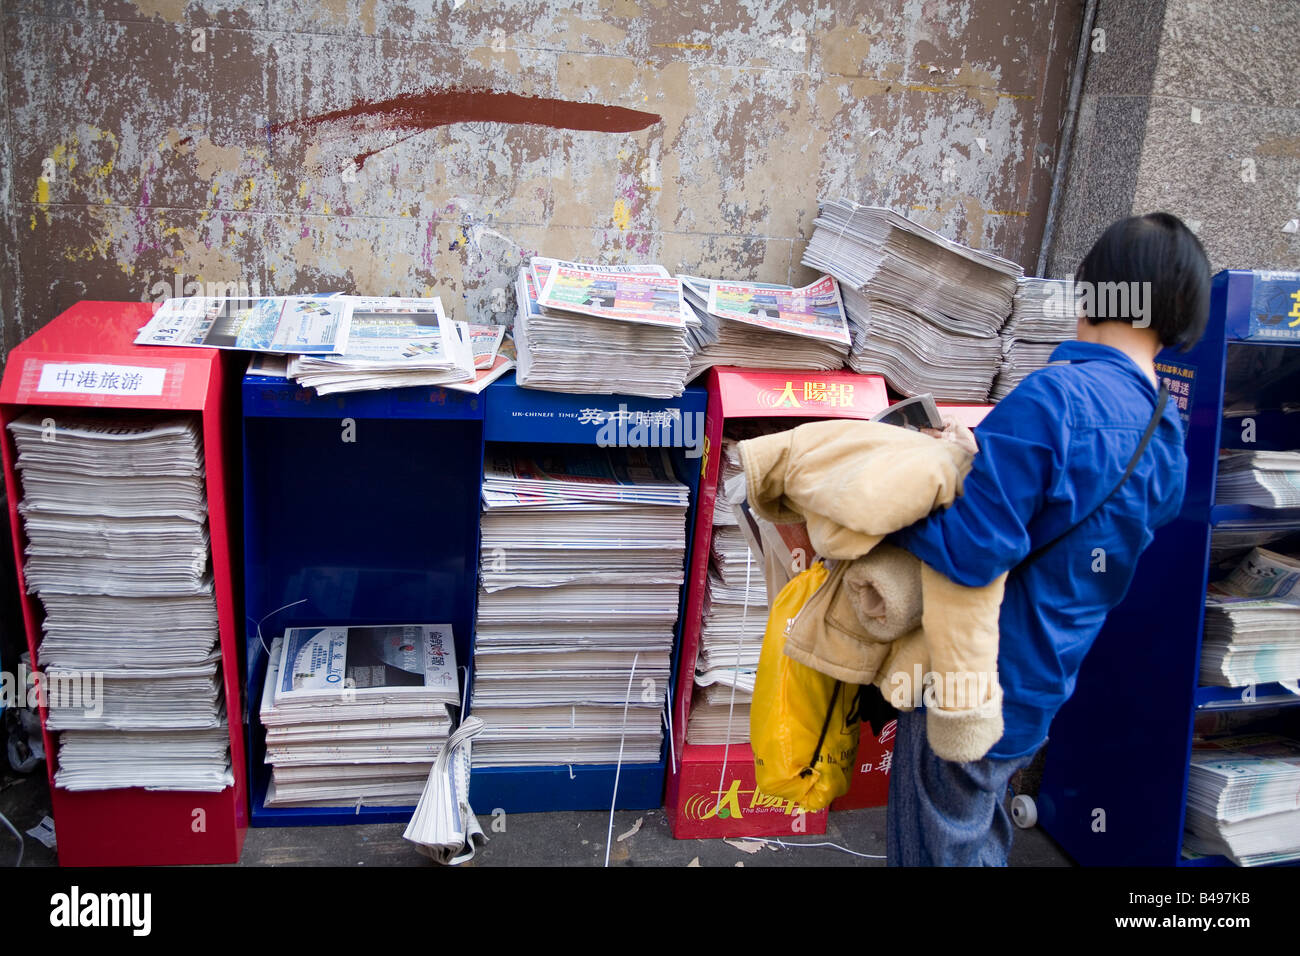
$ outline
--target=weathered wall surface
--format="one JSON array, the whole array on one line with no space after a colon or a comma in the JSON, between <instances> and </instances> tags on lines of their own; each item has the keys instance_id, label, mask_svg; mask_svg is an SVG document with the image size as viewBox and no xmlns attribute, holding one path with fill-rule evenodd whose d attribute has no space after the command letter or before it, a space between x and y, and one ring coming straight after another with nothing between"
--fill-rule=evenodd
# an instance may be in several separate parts
<instances>
[{"instance_id":1,"label":"weathered wall surface","mask_svg":"<svg viewBox=\"0 0 1300 956\"><path fill-rule=\"evenodd\" d=\"M529 254L663 263L671 269L710 275L796 282L810 276L798 263L821 194L895 206L953 237L1033 265L1040 238L1081 5L1077 0L745 0L741 2L432 0L234 3L229 0L12 0L3 7L3 179L6 247L0 271L5 350L79 298L151 299L194 283L239 283L268 292L344 290L375 294L440 294L453 316L506 319L513 311L512 272ZM545 98L555 102L523 104L453 95L475 90ZM650 115L621 127L592 103Z\"/></svg>"},{"instance_id":2,"label":"weathered wall surface","mask_svg":"<svg viewBox=\"0 0 1300 956\"><path fill-rule=\"evenodd\" d=\"M1176 213L1199 233L1214 268L1300 269L1300 120L1300 83L1295 68L1295 44L1300 32L1300 1L1290 0L1101 0L1097 27L1105 30L1105 52L1091 51L1063 217L1054 245L1049 274L1069 275L1101 231L1115 218L1159 210Z\"/></svg>"}]
</instances>

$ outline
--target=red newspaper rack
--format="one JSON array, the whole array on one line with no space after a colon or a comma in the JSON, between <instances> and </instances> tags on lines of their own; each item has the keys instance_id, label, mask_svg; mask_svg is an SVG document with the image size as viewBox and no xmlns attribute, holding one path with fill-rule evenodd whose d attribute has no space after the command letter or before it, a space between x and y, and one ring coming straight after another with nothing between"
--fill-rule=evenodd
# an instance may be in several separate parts
<instances>
[{"instance_id":1,"label":"red newspaper rack","mask_svg":"<svg viewBox=\"0 0 1300 956\"><path fill-rule=\"evenodd\" d=\"M705 443L688 586L688 602L679 661L676 698L673 702L673 752L670 760L666 805L674 836L680 839L825 832L827 811L800 815L792 804L756 790L752 749L748 744L700 745L686 742L707 582L714 507L718 494L724 424L730 419L781 418L800 420L823 418L869 419L889 405L884 378L843 371L827 372L779 371L719 367L711 370L707 378L708 398L705 426Z\"/></svg>"},{"instance_id":2,"label":"red newspaper rack","mask_svg":"<svg viewBox=\"0 0 1300 956\"><path fill-rule=\"evenodd\" d=\"M135 346L132 341L156 308L151 303L83 301L62 313L10 353L0 388L0 428L14 549L28 648L37 669L43 610L36 596L27 593L24 575L25 538L18 510L22 484L15 469L16 449L7 425L33 408L101 409L146 415L187 411L199 414L204 445L209 532L234 785L216 793L123 789L71 792L53 785L58 762L57 739L45 726L47 712L40 708L60 864L70 866L232 863L238 860L247 826L248 813L237 630L238 611L232 566L234 526L228 503L238 500L238 489L229 487L232 424L239 422L230 358L213 349Z\"/></svg>"}]
</instances>

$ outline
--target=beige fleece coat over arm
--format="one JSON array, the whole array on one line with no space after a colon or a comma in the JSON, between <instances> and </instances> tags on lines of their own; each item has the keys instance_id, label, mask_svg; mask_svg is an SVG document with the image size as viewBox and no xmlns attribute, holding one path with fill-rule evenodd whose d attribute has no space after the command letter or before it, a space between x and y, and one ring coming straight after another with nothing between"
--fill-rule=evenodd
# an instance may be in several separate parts
<instances>
[{"instance_id":1,"label":"beige fleece coat over arm","mask_svg":"<svg viewBox=\"0 0 1300 956\"><path fill-rule=\"evenodd\" d=\"M956 444L894 426L870 422L830 420L739 443L751 508L761 517L778 524L805 522L813 549L822 557L841 562L788 630L786 654L815 669L851 683L876 683L890 702L907 711L924 702L930 745L941 758L956 761L979 760L1002 735L1001 692L997 677L998 620L1005 575L983 588L969 588L956 584L899 549L888 548L854 567L888 535L953 502L970 467L971 454ZM899 622L912 623L916 615L908 609L881 607L882 598L911 592L905 583L916 575L905 563L920 565L920 625L899 635ZM896 583L873 590L880 580Z\"/></svg>"}]
</instances>

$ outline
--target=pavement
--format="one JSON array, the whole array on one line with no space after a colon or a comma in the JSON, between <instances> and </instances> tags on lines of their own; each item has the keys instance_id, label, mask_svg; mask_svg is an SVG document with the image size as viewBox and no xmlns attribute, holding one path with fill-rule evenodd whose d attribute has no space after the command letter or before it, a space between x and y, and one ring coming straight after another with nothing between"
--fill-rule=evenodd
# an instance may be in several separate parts
<instances>
[{"instance_id":1,"label":"pavement","mask_svg":"<svg viewBox=\"0 0 1300 956\"><path fill-rule=\"evenodd\" d=\"M549 866L582 867L604 865L606 841L610 841L609 866L715 867L794 866L883 866L885 850L885 807L830 813L826 835L792 835L781 838L783 846L739 840L674 840L664 811L616 811L611 833L609 812L558 812L480 816L480 823L490 840L466 866ZM239 866L435 866L402 837L403 824L344 826L249 828ZM24 834L51 812L44 766L33 774L20 775L7 771L0 781L0 811ZM1071 861L1043 830L1036 828L1016 831L1009 857L1010 866L1071 866ZM57 854L31 837L24 837L23 866L57 866ZM0 865L12 865L17 855L14 836L0 827Z\"/></svg>"}]
</instances>

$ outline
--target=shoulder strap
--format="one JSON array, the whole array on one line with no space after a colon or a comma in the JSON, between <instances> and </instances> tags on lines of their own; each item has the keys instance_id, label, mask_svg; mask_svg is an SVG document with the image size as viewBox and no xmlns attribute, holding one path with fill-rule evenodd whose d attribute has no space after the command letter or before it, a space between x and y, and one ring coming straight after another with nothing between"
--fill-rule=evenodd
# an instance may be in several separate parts
<instances>
[{"instance_id":1,"label":"shoulder strap","mask_svg":"<svg viewBox=\"0 0 1300 956\"><path fill-rule=\"evenodd\" d=\"M1142 437L1122 476L1106 497L1083 518L1052 539L1036 548L1016 567L1023 568L1038 560L1043 554L1092 517L1117 493L1134 471L1150 441L1163 415L1169 393L1167 385L1162 382L1155 403L1155 409Z\"/></svg>"}]
</instances>

